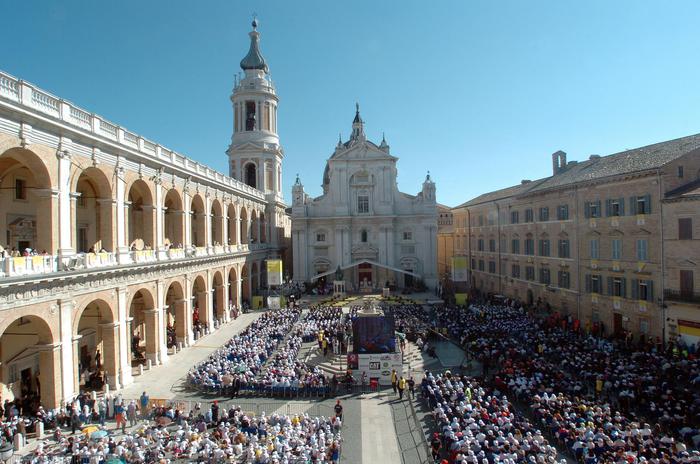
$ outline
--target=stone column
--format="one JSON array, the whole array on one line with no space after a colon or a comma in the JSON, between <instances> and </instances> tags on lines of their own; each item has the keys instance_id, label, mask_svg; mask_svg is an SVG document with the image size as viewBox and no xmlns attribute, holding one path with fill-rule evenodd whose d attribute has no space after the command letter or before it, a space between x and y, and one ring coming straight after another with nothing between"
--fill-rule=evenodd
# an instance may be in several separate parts
<instances>
[{"instance_id":1,"label":"stone column","mask_svg":"<svg viewBox=\"0 0 700 464\"><path fill-rule=\"evenodd\" d=\"M204 216L205 220L204 223L205 246L208 254L213 254L213 223L212 204L211 195L207 192L204 198Z\"/></svg>"},{"instance_id":2,"label":"stone column","mask_svg":"<svg viewBox=\"0 0 700 464\"><path fill-rule=\"evenodd\" d=\"M241 309L241 299L242 283L242 279L240 277L236 281L235 299L234 303L239 310ZM236 273L240 276L240 272Z\"/></svg>"},{"instance_id":3,"label":"stone column","mask_svg":"<svg viewBox=\"0 0 700 464\"><path fill-rule=\"evenodd\" d=\"M80 389L80 377L81 373L79 367L80 362L79 358L80 340L83 337L80 335L76 335L72 340L71 346L72 346L71 352L72 354L72 364L73 368L72 370L74 390L75 394L79 393Z\"/></svg>"},{"instance_id":4,"label":"stone column","mask_svg":"<svg viewBox=\"0 0 700 464\"><path fill-rule=\"evenodd\" d=\"M119 387L119 373L120 369L119 356L119 322L109 322L100 324L102 331L102 343L103 347L102 352L102 362L105 373L106 381L112 390L117 390Z\"/></svg>"},{"instance_id":5,"label":"stone column","mask_svg":"<svg viewBox=\"0 0 700 464\"><path fill-rule=\"evenodd\" d=\"M38 210L43 213L36 216L37 241L36 248L40 250L44 250L53 255L58 254L60 230L59 211L60 191L51 189L35 189L34 194L37 199Z\"/></svg>"},{"instance_id":6,"label":"stone column","mask_svg":"<svg viewBox=\"0 0 700 464\"><path fill-rule=\"evenodd\" d=\"M236 237L235 244L237 248L240 247L241 243L242 243L241 238L241 226L240 211L239 209L238 214L238 215L234 220L235 225L236 229Z\"/></svg>"},{"instance_id":7,"label":"stone column","mask_svg":"<svg viewBox=\"0 0 700 464\"><path fill-rule=\"evenodd\" d=\"M77 200L82 195L78 192L72 192L69 194L70 198L70 217L74 219L71 222L71 227L70 231L71 239L71 243L74 244L74 250L77 254L78 250L77 223L78 222L77 215ZM96 223L96 239L100 237L99 223Z\"/></svg>"},{"instance_id":8,"label":"stone column","mask_svg":"<svg viewBox=\"0 0 700 464\"><path fill-rule=\"evenodd\" d=\"M183 235L183 246L186 250L193 246L192 241L191 226L192 228L191 205L191 199L189 194L187 190L184 190L183 195L183 214L184 218Z\"/></svg>"},{"instance_id":9,"label":"stone column","mask_svg":"<svg viewBox=\"0 0 700 464\"><path fill-rule=\"evenodd\" d=\"M145 318L145 328L146 350L146 359L150 360L153 365L157 365L159 357L160 345L159 309L148 309L143 311Z\"/></svg>"},{"instance_id":10,"label":"stone column","mask_svg":"<svg viewBox=\"0 0 700 464\"><path fill-rule=\"evenodd\" d=\"M230 298L229 299L230 287L230 283L227 277L226 277L223 284L221 292L222 292L222 299L224 303L223 310L223 322L229 322L230 320L229 302Z\"/></svg>"},{"instance_id":11,"label":"stone column","mask_svg":"<svg viewBox=\"0 0 700 464\"><path fill-rule=\"evenodd\" d=\"M57 374L61 377L62 393L62 398L72 398L78 389L75 383L75 372L78 364L74 365L75 358L73 352L72 313L75 307L73 300L61 299L59 303L60 335L60 344L64 347L60 352L61 365Z\"/></svg>"},{"instance_id":12,"label":"stone column","mask_svg":"<svg viewBox=\"0 0 700 464\"><path fill-rule=\"evenodd\" d=\"M164 214L163 203L164 201L163 188L159 179L155 183L155 242L152 244L158 259L165 259L166 256L163 253L165 233L164 232Z\"/></svg>"},{"instance_id":13,"label":"stone column","mask_svg":"<svg viewBox=\"0 0 700 464\"><path fill-rule=\"evenodd\" d=\"M226 206L222 206L222 216L221 221L222 233L221 238L222 236L222 245L226 252L230 252L229 239L228 231L229 227L229 222L228 209Z\"/></svg>"},{"instance_id":14,"label":"stone column","mask_svg":"<svg viewBox=\"0 0 700 464\"><path fill-rule=\"evenodd\" d=\"M69 397L62 397L62 385L61 362L62 347L61 343L56 343L36 346L39 351L39 362L40 396L42 405L46 408L52 409L60 407L62 400L72 399L72 395ZM67 352L71 350L73 344L69 344L67 348L63 347Z\"/></svg>"},{"instance_id":15,"label":"stone column","mask_svg":"<svg viewBox=\"0 0 700 464\"><path fill-rule=\"evenodd\" d=\"M214 293L213 297L216 302L216 306L220 314L218 319L222 322L226 322L228 313L227 309L226 294L227 284L222 284L214 287ZM214 313L215 320L217 317Z\"/></svg>"},{"instance_id":16,"label":"stone column","mask_svg":"<svg viewBox=\"0 0 700 464\"><path fill-rule=\"evenodd\" d=\"M115 169L116 173L115 188L115 197L117 244L116 250L119 263L129 263L131 262L127 240L128 240L127 219L126 215L128 207L125 201L125 191L124 168L118 165Z\"/></svg>"},{"instance_id":17,"label":"stone column","mask_svg":"<svg viewBox=\"0 0 700 464\"><path fill-rule=\"evenodd\" d=\"M189 305L187 299L183 299L174 301L175 307L175 320L176 340L183 343L183 345L188 346L190 338L189 334L190 330L188 330L188 309Z\"/></svg>"},{"instance_id":18,"label":"stone column","mask_svg":"<svg viewBox=\"0 0 700 464\"><path fill-rule=\"evenodd\" d=\"M168 357L167 342L167 333L166 329L167 325L167 306L165 302L166 296L166 290L163 281L158 280L156 284L156 307L159 308L157 324L159 335L158 342L159 346L158 355L158 364L162 364L166 362Z\"/></svg>"},{"instance_id":19,"label":"stone column","mask_svg":"<svg viewBox=\"0 0 700 464\"><path fill-rule=\"evenodd\" d=\"M119 339L119 379L121 383L120 387L124 387L133 382L131 363L131 354L129 348L131 341L130 323L132 318L129 317L127 305L127 295L126 288L117 288L118 317Z\"/></svg>"},{"instance_id":20,"label":"stone column","mask_svg":"<svg viewBox=\"0 0 700 464\"><path fill-rule=\"evenodd\" d=\"M70 179L71 155L61 147L65 143L70 143L70 140L62 138L56 155L58 159L58 188L59 192L58 213L59 239L59 246L58 253L61 258L72 256L75 252L75 248L72 242L72 231L74 222L71 215L70 194Z\"/></svg>"}]
</instances>

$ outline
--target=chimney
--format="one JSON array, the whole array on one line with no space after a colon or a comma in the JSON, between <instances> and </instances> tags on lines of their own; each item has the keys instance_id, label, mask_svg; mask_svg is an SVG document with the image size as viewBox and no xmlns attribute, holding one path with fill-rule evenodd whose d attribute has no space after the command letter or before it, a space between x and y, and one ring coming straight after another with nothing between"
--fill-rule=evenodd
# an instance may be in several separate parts
<instances>
[{"instance_id":1,"label":"chimney","mask_svg":"<svg viewBox=\"0 0 700 464\"><path fill-rule=\"evenodd\" d=\"M589 156L589 160L596 160L600 159L600 155L594 154L593 154Z\"/></svg>"},{"instance_id":2,"label":"chimney","mask_svg":"<svg viewBox=\"0 0 700 464\"><path fill-rule=\"evenodd\" d=\"M525 180L521 180L521 185L527 184L531 182L531 180L527 179L523 179Z\"/></svg>"}]
</instances>

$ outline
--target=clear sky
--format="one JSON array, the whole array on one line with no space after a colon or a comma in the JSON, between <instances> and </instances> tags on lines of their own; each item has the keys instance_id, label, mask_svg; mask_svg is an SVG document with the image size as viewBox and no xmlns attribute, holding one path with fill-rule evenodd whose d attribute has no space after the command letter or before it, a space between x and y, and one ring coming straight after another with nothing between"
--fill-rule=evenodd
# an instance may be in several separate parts
<instances>
[{"instance_id":1,"label":"clear sky","mask_svg":"<svg viewBox=\"0 0 700 464\"><path fill-rule=\"evenodd\" d=\"M336 144L339 131L347 140L356 102L360 103L368 137L378 143L384 131L393 153L399 157L399 189L416 194L428 169L437 183L438 201L452 207L483 192L551 174L551 153L560 149L579 160L700 132L700 1L521 1L372 1L246 1L121 0L116 2L35 0L3 4L1 69L29 81L152 140L227 172L226 149L231 139L232 115L229 97L240 60L248 51L251 14L256 11L260 20L261 47L280 95L279 129L284 152L284 194L288 200L296 172L312 195L319 194L324 164Z\"/></svg>"}]
</instances>

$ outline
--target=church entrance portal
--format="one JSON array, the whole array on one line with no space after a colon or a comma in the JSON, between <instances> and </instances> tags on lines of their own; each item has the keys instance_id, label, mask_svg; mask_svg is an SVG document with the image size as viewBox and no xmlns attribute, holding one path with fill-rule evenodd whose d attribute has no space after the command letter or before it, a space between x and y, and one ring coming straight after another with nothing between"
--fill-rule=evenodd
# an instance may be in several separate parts
<instances>
[{"instance_id":1,"label":"church entrance portal","mask_svg":"<svg viewBox=\"0 0 700 464\"><path fill-rule=\"evenodd\" d=\"M358 268L358 280L360 289L371 289L373 285L372 284L372 265L369 263L363 262L365 263L359 263Z\"/></svg>"}]
</instances>

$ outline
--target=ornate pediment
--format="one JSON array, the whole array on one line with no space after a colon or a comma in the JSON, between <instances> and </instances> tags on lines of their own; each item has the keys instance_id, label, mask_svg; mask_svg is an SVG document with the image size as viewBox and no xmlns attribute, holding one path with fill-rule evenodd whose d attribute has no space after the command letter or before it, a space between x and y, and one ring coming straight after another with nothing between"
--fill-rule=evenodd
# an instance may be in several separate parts
<instances>
[{"instance_id":1,"label":"ornate pediment","mask_svg":"<svg viewBox=\"0 0 700 464\"><path fill-rule=\"evenodd\" d=\"M353 261L360 259L365 259L376 260L378 256L378 248L366 243L362 243L353 247L351 251Z\"/></svg>"}]
</instances>

